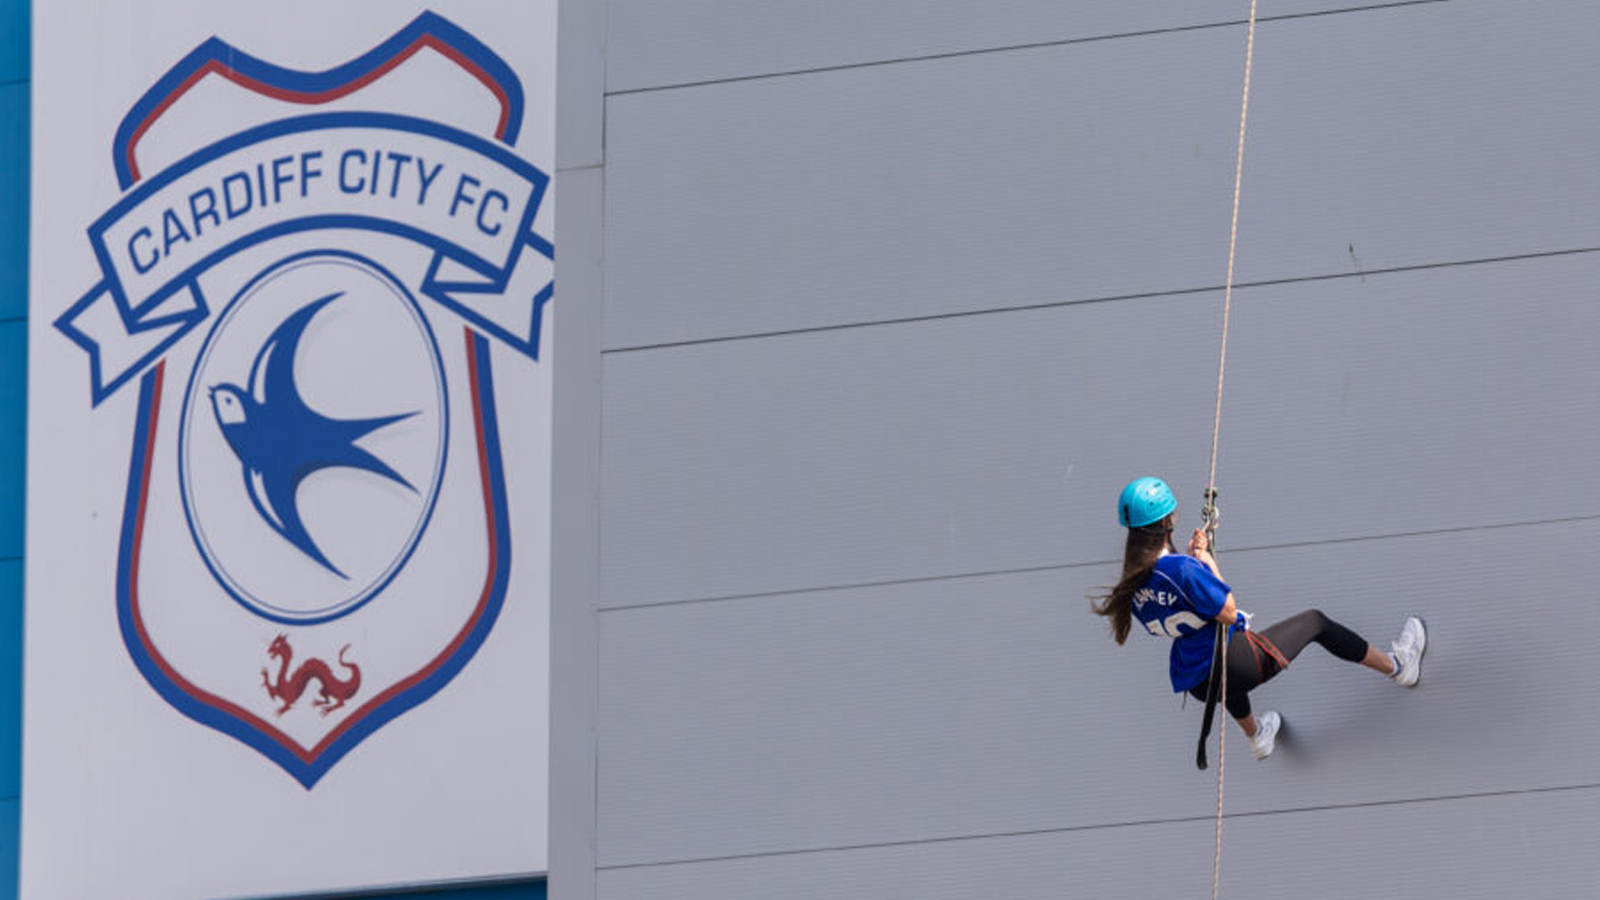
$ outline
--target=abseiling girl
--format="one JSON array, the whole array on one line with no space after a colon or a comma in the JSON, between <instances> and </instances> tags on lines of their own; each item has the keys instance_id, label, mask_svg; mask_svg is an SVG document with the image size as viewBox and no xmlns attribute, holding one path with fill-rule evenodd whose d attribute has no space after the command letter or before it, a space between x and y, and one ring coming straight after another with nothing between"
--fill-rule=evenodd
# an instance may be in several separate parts
<instances>
[{"instance_id":1,"label":"abseiling girl","mask_svg":"<svg viewBox=\"0 0 1600 900\"><path fill-rule=\"evenodd\" d=\"M1162 479L1144 476L1126 485L1119 500L1119 523L1128 531L1121 579L1092 609L1109 620L1114 640L1124 643L1135 619L1152 635L1171 639L1170 674L1173 689L1205 700L1217 681L1211 668L1217 627L1229 627L1224 705L1248 738L1258 761L1272 754L1282 719L1276 711L1253 714L1249 693L1281 672L1310 642L1316 642L1338 658L1371 668L1406 688L1417 685L1427 636L1421 619L1408 616L1389 652L1383 652L1318 610L1310 609L1258 631L1252 626L1249 614L1237 609L1231 587L1222 580L1204 529L1194 529L1184 554L1177 553L1171 539L1177 519L1177 502L1171 488Z\"/></svg>"}]
</instances>

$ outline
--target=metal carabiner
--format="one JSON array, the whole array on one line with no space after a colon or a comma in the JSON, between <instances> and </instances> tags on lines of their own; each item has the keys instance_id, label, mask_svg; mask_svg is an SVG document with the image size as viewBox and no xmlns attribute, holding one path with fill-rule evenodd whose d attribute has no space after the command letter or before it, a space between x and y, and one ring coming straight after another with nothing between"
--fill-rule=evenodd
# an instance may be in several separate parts
<instances>
[{"instance_id":1,"label":"metal carabiner","mask_svg":"<svg viewBox=\"0 0 1600 900\"><path fill-rule=\"evenodd\" d=\"M1218 495L1217 489L1208 487L1205 493L1205 503L1201 511L1202 527L1206 534L1208 549L1215 551L1215 533L1220 521L1220 509L1216 502Z\"/></svg>"}]
</instances>

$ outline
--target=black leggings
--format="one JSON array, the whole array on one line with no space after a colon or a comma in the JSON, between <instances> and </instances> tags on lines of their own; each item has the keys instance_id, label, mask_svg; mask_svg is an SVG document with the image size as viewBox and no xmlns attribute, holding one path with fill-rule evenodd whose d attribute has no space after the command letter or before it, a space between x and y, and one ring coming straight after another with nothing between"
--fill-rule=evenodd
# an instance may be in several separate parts
<instances>
[{"instance_id":1,"label":"black leggings","mask_svg":"<svg viewBox=\"0 0 1600 900\"><path fill-rule=\"evenodd\" d=\"M1269 680L1285 668L1313 640L1337 657L1350 662L1362 662L1368 650L1369 644L1353 631L1330 619L1319 610L1313 609L1300 613L1257 632L1251 631L1236 633L1230 637L1227 655L1227 690L1224 701L1229 714L1235 718L1244 718L1252 714L1248 692ZM1208 677L1189 692L1204 702L1212 678Z\"/></svg>"}]
</instances>

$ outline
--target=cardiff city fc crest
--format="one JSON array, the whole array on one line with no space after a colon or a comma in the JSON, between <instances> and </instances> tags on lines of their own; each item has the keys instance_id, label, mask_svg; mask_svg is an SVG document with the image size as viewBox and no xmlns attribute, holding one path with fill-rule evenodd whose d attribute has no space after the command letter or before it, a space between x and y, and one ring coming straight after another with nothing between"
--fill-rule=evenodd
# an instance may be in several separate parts
<instances>
[{"instance_id":1,"label":"cardiff city fc crest","mask_svg":"<svg viewBox=\"0 0 1600 900\"><path fill-rule=\"evenodd\" d=\"M543 318L554 291L547 146L518 148L525 108L518 76L488 45L431 12L368 51L323 72L280 67L212 38L177 63L129 109L110 147L122 196L88 230L101 278L54 323L87 353L94 412L134 409L132 432L104 435L129 447L112 596L127 653L150 686L181 713L262 753L309 789L358 744L450 683L490 636L505 602L513 548L499 414L509 402L496 396L494 366L539 366ZM515 414L549 416L519 396Z\"/></svg>"}]
</instances>

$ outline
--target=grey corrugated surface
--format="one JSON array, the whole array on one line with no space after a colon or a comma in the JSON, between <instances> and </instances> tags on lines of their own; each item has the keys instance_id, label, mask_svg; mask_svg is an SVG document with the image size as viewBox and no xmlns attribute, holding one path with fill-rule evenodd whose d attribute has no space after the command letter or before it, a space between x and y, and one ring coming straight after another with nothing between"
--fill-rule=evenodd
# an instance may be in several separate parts
<instances>
[{"instance_id":1,"label":"grey corrugated surface","mask_svg":"<svg viewBox=\"0 0 1600 900\"><path fill-rule=\"evenodd\" d=\"M599 547L600 341L603 292L603 156L605 0L562 0L559 6L556 175L553 195L557 213L554 240L560 250L559 289L549 312L555 338L548 361L553 367L550 617L551 721L548 852L550 895L561 900L591 900L595 897L596 679Z\"/></svg>"},{"instance_id":2,"label":"grey corrugated surface","mask_svg":"<svg viewBox=\"0 0 1600 900\"><path fill-rule=\"evenodd\" d=\"M1192 766L1199 704L1182 711L1166 680L1166 643L1138 633L1119 649L1087 609L1086 592L1114 576L1110 566L620 611L601 616L599 855L601 866L693 859L1206 816L1214 809L1215 777ZM1534 526L1236 553L1222 559L1241 605L1268 623L1314 605L1385 647L1407 612L1425 616L1433 636L1420 687L1411 692L1313 647L1254 697L1286 715L1286 745L1267 764L1255 765L1235 730L1230 736L1228 810L1250 812L1600 783L1591 745L1600 732L1595 716L1576 713L1587 687L1573 667L1589 655L1593 635L1567 624L1586 620L1600 597L1590 580L1594 524ZM1509 626L1532 617L1538 638Z\"/></svg>"},{"instance_id":3,"label":"grey corrugated surface","mask_svg":"<svg viewBox=\"0 0 1600 900\"><path fill-rule=\"evenodd\" d=\"M1600 880L1600 856L1593 852L1592 830L1600 814L1600 791L1590 789L1552 794L1473 798L1352 810L1317 811L1232 820L1226 824L1223 895L1231 900L1346 900L1353 896L1479 900L1530 897L1589 900ZM705 900L709 898L760 898L770 900L970 900L975 897L1032 900L1075 898L1114 900L1210 896L1213 827L1207 821L607 871L600 873L601 900Z\"/></svg>"},{"instance_id":4,"label":"grey corrugated surface","mask_svg":"<svg viewBox=\"0 0 1600 900\"><path fill-rule=\"evenodd\" d=\"M555 339L550 362L554 367L551 616L550 877L552 895L563 900L594 897L596 655L598 643L595 625L599 565L597 487L599 480L601 229L602 169L560 170L555 181L558 210L556 242L561 255L559 300L550 306Z\"/></svg>"},{"instance_id":5,"label":"grey corrugated surface","mask_svg":"<svg viewBox=\"0 0 1600 900\"><path fill-rule=\"evenodd\" d=\"M1191 523L1208 451L1221 279L1244 29L1228 27L880 65L890 56L953 53L1102 23L1210 15L1223 4L1096 4L991 3L926 6L896 0L835 6L612 0L609 90L840 65L849 69L611 96L606 118L606 290L595 719L599 898L1202 897L1209 885L1214 777L1191 766L1198 708L1180 710L1165 681L1165 644L1140 635L1118 649L1086 610L1085 590L1111 580L1121 543L1109 507L1127 477L1153 470L1176 480ZM1600 234L1600 120L1591 113L1600 7L1577 0L1451 1L1266 23L1260 31L1241 237L1242 280L1298 279L1236 293L1222 447L1224 568L1244 606L1268 622L1315 604L1382 644L1408 611L1427 616L1433 639L1422 687L1409 693L1312 648L1257 700L1284 710L1290 726L1278 755L1258 766L1231 730L1225 897L1590 897L1600 874L1588 837L1600 817L1587 619L1600 594L1587 573L1600 499L1591 446L1600 435L1600 370L1588 347L1600 329L1600 251ZM1018 311L1017 307L1153 292L1165 295Z\"/></svg>"},{"instance_id":6,"label":"grey corrugated surface","mask_svg":"<svg viewBox=\"0 0 1600 900\"><path fill-rule=\"evenodd\" d=\"M558 89L564 101L559 104L556 153L558 169L598 166L603 162L606 23L609 0L561 0L558 10Z\"/></svg>"},{"instance_id":7,"label":"grey corrugated surface","mask_svg":"<svg viewBox=\"0 0 1600 900\"><path fill-rule=\"evenodd\" d=\"M1224 279L1244 29L1229 27L612 97L608 102L607 347L614 348L891 318L1218 285ZM1600 120L1592 114L1592 86L1600 82L1600 4L1579 0L1509 3L1458 1L1267 23L1260 28L1240 236L1240 280L1272 279L1600 245L1599 192L1588 161L1600 156Z\"/></svg>"},{"instance_id":8,"label":"grey corrugated surface","mask_svg":"<svg viewBox=\"0 0 1600 900\"><path fill-rule=\"evenodd\" d=\"M612 606L1105 560L1121 556L1120 537L1111 526L1115 493L1132 474L1157 471L1174 480L1193 523L1209 454L1221 298L1203 293L607 355L606 362L602 597ZM1236 292L1219 474L1231 546L1250 546L1600 514L1600 474L1591 463L1600 417L1593 395L1600 383L1590 346L1600 327L1600 252L1570 256L1256 288Z\"/></svg>"},{"instance_id":9,"label":"grey corrugated surface","mask_svg":"<svg viewBox=\"0 0 1600 900\"><path fill-rule=\"evenodd\" d=\"M1187 446L1107 440L1138 428L1144 413L1106 402L1110 390L1154 399L1184 371L1200 372L1213 363L1215 307L1199 298L1153 300L726 343L689 349L609 355L605 365L602 599L609 605L781 590L1102 558L1118 551L1115 535L1063 513L1069 509L1110 507L1124 466L1168 470L1185 464L1190 483L1203 474L1203 443L1211 412L1198 402L1172 408L1167 430L1194 437ZM1120 335L1143 316L1161 317L1161 347L1172 373L1150 368L1125 376L1115 372Z\"/></svg>"},{"instance_id":10,"label":"grey corrugated surface","mask_svg":"<svg viewBox=\"0 0 1600 900\"><path fill-rule=\"evenodd\" d=\"M1077 40L1151 30L1181 28L1240 21L1249 7L1234 0L1143 0L1107 3L1068 3L1057 0L871 0L826 0L798 3L775 0L612 0L612 52L607 72L614 91L751 76L937 54L957 53L1040 42ZM1342 0L1272 0L1260 14L1273 17L1370 5Z\"/></svg>"}]
</instances>

